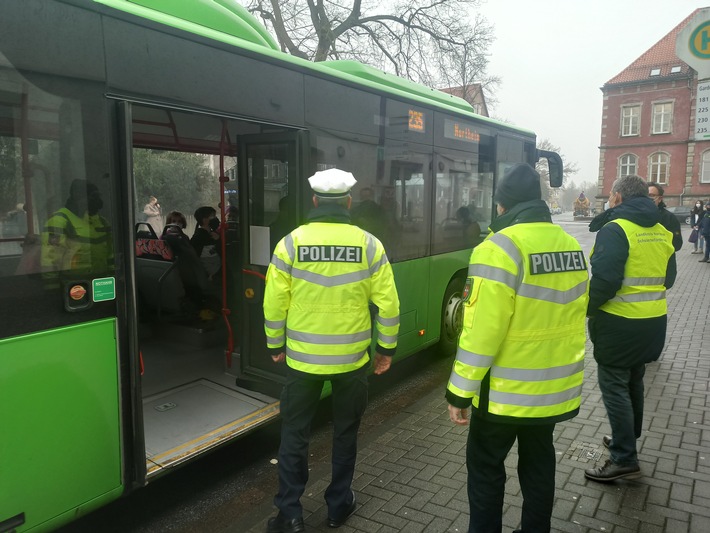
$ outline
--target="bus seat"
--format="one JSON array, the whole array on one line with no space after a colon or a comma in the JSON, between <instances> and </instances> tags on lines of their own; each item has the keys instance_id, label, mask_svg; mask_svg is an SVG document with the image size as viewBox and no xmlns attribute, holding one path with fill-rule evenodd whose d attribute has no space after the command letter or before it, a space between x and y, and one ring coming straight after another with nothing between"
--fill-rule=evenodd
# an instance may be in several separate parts
<instances>
[{"instance_id":1,"label":"bus seat","mask_svg":"<svg viewBox=\"0 0 710 533\"><path fill-rule=\"evenodd\" d=\"M164 312L175 314L182 311L185 290L178 269L178 265L175 256L167 243L158 239L146 238L137 238L135 243L136 251L136 278L137 290L141 298L142 304L154 311L161 317Z\"/></svg>"},{"instance_id":2,"label":"bus seat","mask_svg":"<svg viewBox=\"0 0 710 533\"><path fill-rule=\"evenodd\" d=\"M178 270L186 293L189 299L201 309L213 307L219 296L217 288L210 280L205 268L189 240L180 227L176 229L166 227L161 237L167 242L178 261Z\"/></svg>"}]
</instances>

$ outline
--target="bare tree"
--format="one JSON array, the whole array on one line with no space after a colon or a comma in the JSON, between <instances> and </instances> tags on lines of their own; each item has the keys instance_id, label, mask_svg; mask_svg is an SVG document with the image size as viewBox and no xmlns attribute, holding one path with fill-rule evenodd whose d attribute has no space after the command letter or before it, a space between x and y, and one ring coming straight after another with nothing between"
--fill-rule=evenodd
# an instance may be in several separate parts
<instances>
[{"instance_id":1,"label":"bare tree","mask_svg":"<svg viewBox=\"0 0 710 533\"><path fill-rule=\"evenodd\" d=\"M537 145L537 149L558 152L562 158L563 164L563 183L562 187L558 189L554 189L549 186L549 174L546 160L543 159L537 162L535 166L541 177L542 194L542 198L550 203L558 203L560 207L570 209L570 207L563 205L566 189L575 187L570 178L579 172L578 163L566 161L565 156L561 153L560 148L554 145L547 139L541 139Z\"/></svg>"},{"instance_id":2,"label":"bare tree","mask_svg":"<svg viewBox=\"0 0 710 533\"><path fill-rule=\"evenodd\" d=\"M261 17L265 24L275 35L283 51L308 60L321 61L328 59L354 59L406 78L432 86L443 86L456 79L458 85L470 85L472 80L485 81L485 69L488 63L486 52L493 38L492 27L481 17L469 18L481 0L242 0L246 7L257 16Z\"/></svg>"}]
</instances>

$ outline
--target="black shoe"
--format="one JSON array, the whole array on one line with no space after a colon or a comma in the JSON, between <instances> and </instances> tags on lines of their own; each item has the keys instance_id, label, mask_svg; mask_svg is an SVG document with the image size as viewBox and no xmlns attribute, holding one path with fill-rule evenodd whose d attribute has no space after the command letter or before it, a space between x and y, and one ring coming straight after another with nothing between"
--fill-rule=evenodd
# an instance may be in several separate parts
<instances>
[{"instance_id":1,"label":"black shoe","mask_svg":"<svg viewBox=\"0 0 710 533\"><path fill-rule=\"evenodd\" d=\"M607 460L603 466L585 470L584 474L586 478L600 482L609 482L614 480L623 478L628 479L637 479L642 476L639 465L627 466L623 466L615 464L610 460Z\"/></svg>"},{"instance_id":2,"label":"black shoe","mask_svg":"<svg viewBox=\"0 0 710 533\"><path fill-rule=\"evenodd\" d=\"M267 533L301 533L305 531L304 523L302 517L287 519L279 512L278 515L269 519L267 529Z\"/></svg>"},{"instance_id":3,"label":"black shoe","mask_svg":"<svg viewBox=\"0 0 710 533\"><path fill-rule=\"evenodd\" d=\"M602 438L602 442L604 446L608 449L609 449L610 443L611 445L612 437L610 436L605 436Z\"/></svg>"},{"instance_id":4,"label":"black shoe","mask_svg":"<svg viewBox=\"0 0 710 533\"><path fill-rule=\"evenodd\" d=\"M351 515L355 512L356 508L356 500L354 491L352 494L352 501L350 505L340 519L336 519L329 516L327 522L328 527L333 528L338 528L344 524Z\"/></svg>"},{"instance_id":5,"label":"black shoe","mask_svg":"<svg viewBox=\"0 0 710 533\"><path fill-rule=\"evenodd\" d=\"M709 261L706 259L702 259L697 262L703 262L707 263Z\"/></svg>"}]
</instances>

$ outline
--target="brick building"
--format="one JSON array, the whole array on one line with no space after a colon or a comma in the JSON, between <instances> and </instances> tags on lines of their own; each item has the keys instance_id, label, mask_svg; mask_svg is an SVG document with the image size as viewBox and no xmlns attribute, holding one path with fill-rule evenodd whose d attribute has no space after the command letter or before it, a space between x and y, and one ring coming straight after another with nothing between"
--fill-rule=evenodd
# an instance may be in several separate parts
<instances>
[{"instance_id":1,"label":"brick building","mask_svg":"<svg viewBox=\"0 0 710 533\"><path fill-rule=\"evenodd\" d=\"M668 206L691 206L696 199L710 200L710 141L696 141L694 137L695 117L695 99L698 82L697 73L676 55L676 38L699 9L692 13L657 43L603 86L603 105L598 190L596 206L599 210L607 199L614 180L623 175L635 174L663 185L665 190L665 201Z\"/></svg>"},{"instance_id":2,"label":"brick building","mask_svg":"<svg viewBox=\"0 0 710 533\"><path fill-rule=\"evenodd\" d=\"M475 113L487 117L489 116L487 105L482 86L477 83L472 83L472 84L465 86L452 87L439 89L440 91L465 99L473 108Z\"/></svg>"}]
</instances>

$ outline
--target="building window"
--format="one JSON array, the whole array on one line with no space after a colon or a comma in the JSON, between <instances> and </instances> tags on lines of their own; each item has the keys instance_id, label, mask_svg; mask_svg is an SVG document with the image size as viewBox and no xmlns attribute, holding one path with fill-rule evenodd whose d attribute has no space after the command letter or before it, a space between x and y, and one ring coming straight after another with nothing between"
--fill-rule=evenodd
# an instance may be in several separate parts
<instances>
[{"instance_id":1,"label":"building window","mask_svg":"<svg viewBox=\"0 0 710 533\"><path fill-rule=\"evenodd\" d=\"M638 159L636 155L630 154L624 154L619 160L619 177L624 177L624 176L637 174L637 163Z\"/></svg>"},{"instance_id":2,"label":"building window","mask_svg":"<svg viewBox=\"0 0 710 533\"><path fill-rule=\"evenodd\" d=\"M660 68L652 68L650 72L650 76L659 76L660 74Z\"/></svg>"},{"instance_id":3,"label":"building window","mask_svg":"<svg viewBox=\"0 0 710 533\"><path fill-rule=\"evenodd\" d=\"M663 103L658 103L653 105L653 129L652 133L654 134L671 133L671 128L673 105L670 101Z\"/></svg>"},{"instance_id":4,"label":"building window","mask_svg":"<svg viewBox=\"0 0 710 533\"><path fill-rule=\"evenodd\" d=\"M710 149L709 151L704 152L702 156L701 172L700 177L700 183L710 183Z\"/></svg>"},{"instance_id":5,"label":"building window","mask_svg":"<svg viewBox=\"0 0 710 533\"><path fill-rule=\"evenodd\" d=\"M660 152L652 154L649 159L649 180L661 184L667 184L668 182L670 159L669 155L665 153Z\"/></svg>"},{"instance_id":6,"label":"building window","mask_svg":"<svg viewBox=\"0 0 710 533\"><path fill-rule=\"evenodd\" d=\"M672 74L681 72L681 66L675 66L671 67L670 73Z\"/></svg>"},{"instance_id":7,"label":"building window","mask_svg":"<svg viewBox=\"0 0 710 533\"><path fill-rule=\"evenodd\" d=\"M621 136L634 136L639 135L639 127L640 105L635 105L631 106L626 106L622 107L622 115Z\"/></svg>"}]
</instances>

